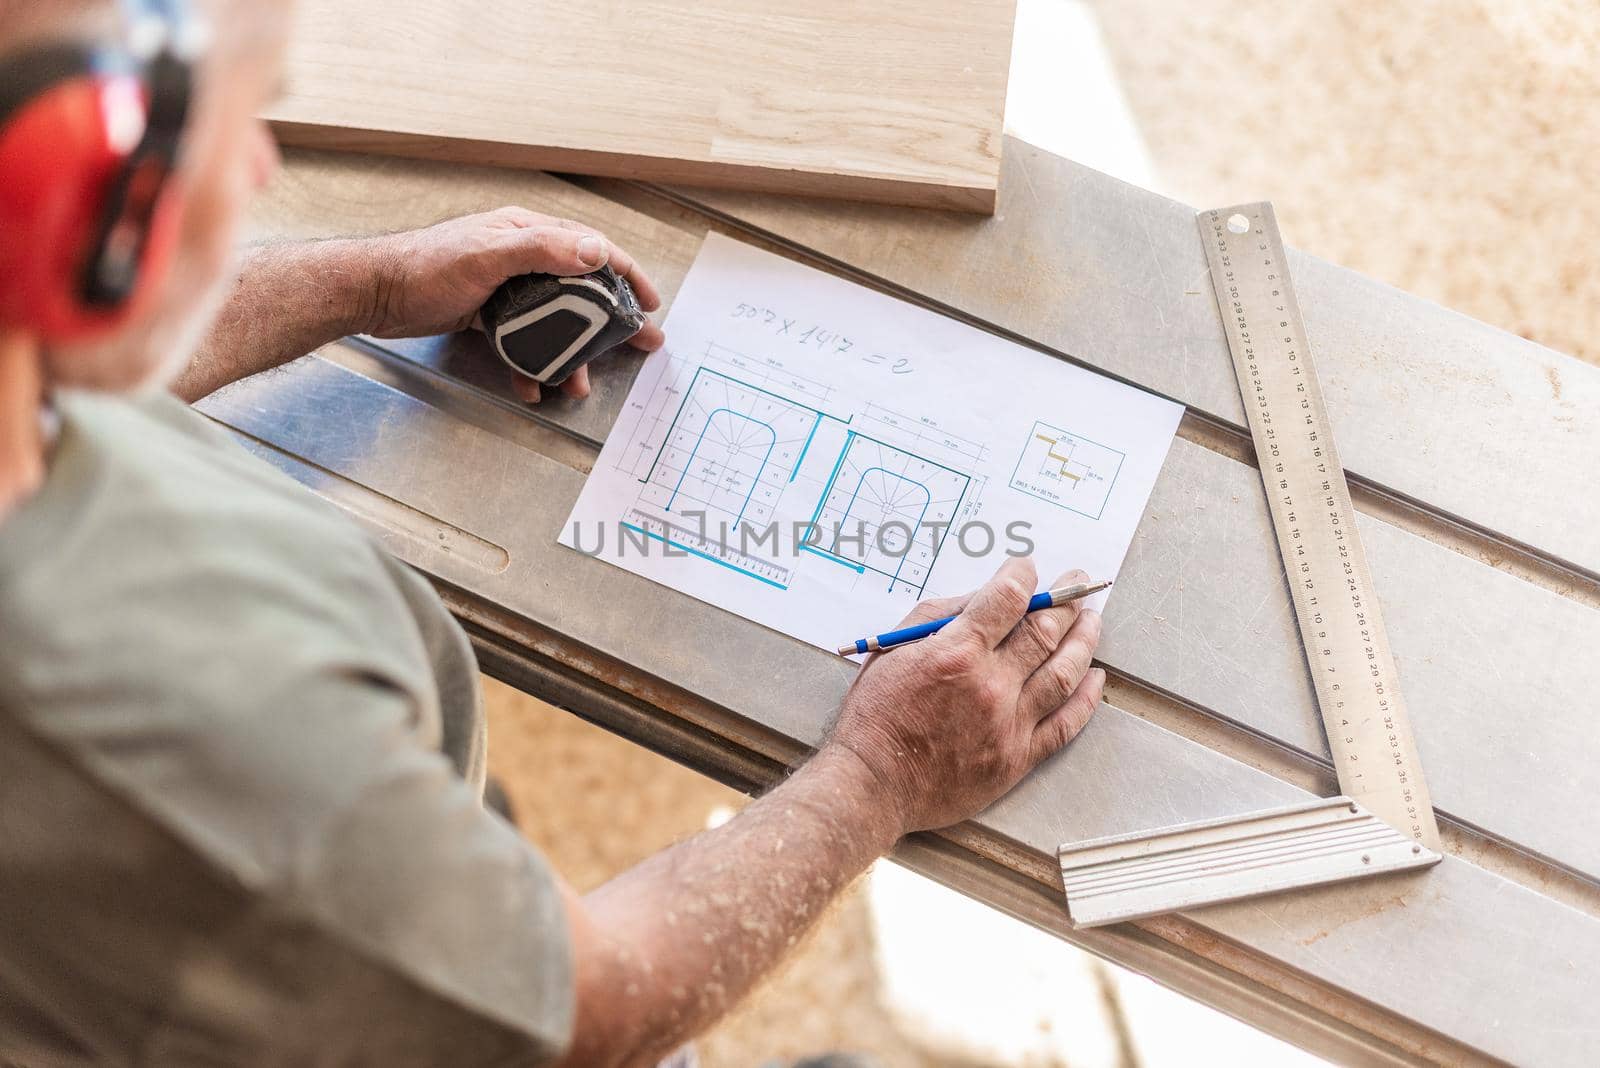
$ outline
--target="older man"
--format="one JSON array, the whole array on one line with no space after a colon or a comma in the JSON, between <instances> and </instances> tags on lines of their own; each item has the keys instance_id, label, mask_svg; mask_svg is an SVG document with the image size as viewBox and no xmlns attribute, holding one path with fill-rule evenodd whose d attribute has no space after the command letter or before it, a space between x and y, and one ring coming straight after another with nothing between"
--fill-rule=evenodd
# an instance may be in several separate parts
<instances>
[{"instance_id":1,"label":"older man","mask_svg":"<svg viewBox=\"0 0 1600 1068\"><path fill-rule=\"evenodd\" d=\"M321 501L245 454L164 388L190 399L354 331L406 336L463 328L502 279L530 271L582 273L609 261L656 307L656 291L625 252L584 227L516 207L379 239L256 248L230 271L237 221L277 160L257 114L275 88L286 20L283 5L211 0L192 13L158 1L0 0L0 1060L18 1064L506 1065L647 1063L712 1023L793 945L839 891L904 834L968 819L1073 737L1098 703L1104 676L1089 667L1099 619L1072 606L1024 616L1037 577L1027 560L1012 561L970 598L919 607L921 617L964 609L959 621L931 640L869 662L849 692L828 743L783 783L727 824L674 847L579 898L512 829L480 806L485 747L470 645L429 587Z\"/></svg>"}]
</instances>

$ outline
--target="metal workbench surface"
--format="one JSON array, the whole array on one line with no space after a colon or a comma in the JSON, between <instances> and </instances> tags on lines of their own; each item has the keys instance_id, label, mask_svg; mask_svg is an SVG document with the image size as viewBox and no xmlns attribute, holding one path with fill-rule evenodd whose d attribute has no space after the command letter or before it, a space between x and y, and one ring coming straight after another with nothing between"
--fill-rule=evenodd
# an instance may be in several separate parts
<instances>
[{"instance_id":1,"label":"metal workbench surface","mask_svg":"<svg viewBox=\"0 0 1600 1068\"><path fill-rule=\"evenodd\" d=\"M1044 358L1072 358L1191 404L1108 609L1101 659L1112 675L1105 706L1079 739L971 825L907 842L901 857L945 882L1315 1050L1349 1059L1584 1063L1600 1038L1591 1003L1600 983L1600 838L1588 813L1599 767L1600 557L1594 496L1563 491L1564 471L1596 469L1600 438L1576 413L1600 407L1600 371L1303 255L1293 265L1342 450L1355 477L1360 520L1450 855L1433 871L1244 902L1086 932L1069 931L1052 853L1059 843L1245 811L1335 792L1327 752L1191 211L1012 141L999 216L979 222L920 212L562 181L544 175L347 156L294 154L256 220L261 236L316 236L390 230L513 202L595 223L636 253L671 297L708 227L760 235L793 253L1036 345ZM769 782L820 739L854 668L829 655L558 545L555 540L638 365L626 357L598 366L593 398L526 409L507 398L504 373L479 338L349 342L219 393L201 406L263 456L349 510L398 555L431 576L472 632L487 670L689 764L751 790ZM722 668L725 660L764 665L760 680ZM711 662L705 647L737 651Z\"/></svg>"}]
</instances>

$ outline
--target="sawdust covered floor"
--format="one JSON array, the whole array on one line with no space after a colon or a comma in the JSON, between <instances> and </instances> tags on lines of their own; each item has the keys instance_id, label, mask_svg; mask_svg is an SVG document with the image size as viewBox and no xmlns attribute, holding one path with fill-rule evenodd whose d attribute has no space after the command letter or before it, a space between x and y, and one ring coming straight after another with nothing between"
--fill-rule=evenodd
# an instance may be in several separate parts
<instances>
[{"instance_id":1,"label":"sawdust covered floor","mask_svg":"<svg viewBox=\"0 0 1600 1068\"><path fill-rule=\"evenodd\" d=\"M1327 3L1105 0L1094 5L1117 72L1154 163L1159 191L1200 207L1271 198L1289 243L1591 363L1600 363L1600 6L1592 0L1475 0Z\"/></svg>"},{"instance_id":2,"label":"sawdust covered floor","mask_svg":"<svg viewBox=\"0 0 1600 1068\"><path fill-rule=\"evenodd\" d=\"M1091 4L1162 193L1198 205L1271 198L1290 241L1310 251L1590 362L1600 363L1600 7L1589 0L1419 0L1415 3L1287 4L1258 1L1106 0ZM739 795L531 699L489 682L492 766L510 792L525 831L580 889L592 886L674 840L703 828L714 811L741 805ZM865 897L858 891L847 896L792 962L701 1045L706 1068L753 1068L771 1061L838 1048L872 1052L888 1068L964 1063L914 1046L884 1012ZM1227 1054L1199 1039L1188 1063L1222 1063ZM1026 9L1075 0L1023 0Z\"/></svg>"}]
</instances>

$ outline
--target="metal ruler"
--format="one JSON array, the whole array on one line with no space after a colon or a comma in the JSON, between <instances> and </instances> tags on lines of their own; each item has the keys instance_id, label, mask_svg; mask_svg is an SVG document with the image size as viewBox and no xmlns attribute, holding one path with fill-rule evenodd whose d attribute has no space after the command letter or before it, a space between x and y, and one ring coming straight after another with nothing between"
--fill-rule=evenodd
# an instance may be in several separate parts
<instances>
[{"instance_id":1,"label":"metal ruler","mask_svg":"<svg viewBox=\"0 0 1600 1068\"><path fill-rule=\"evenodd\" d=\"M1265 202L1200 212L1198 222L1248 419L1307 660L1343 798L1062 846L1059 855L1072 923L1091 926L1277 891L1424 867L1442 860L1438 830L1349 495L1272 207Z\"/></svg>"},{"instance_id":2,"label":"metal ruler","mask_svg":"<svg viewBox=\"0 0 1600 1068\"><path fill-rule=\"evenodd\" d=\"M1215 290L1253 438L1275 532L1289 581L1300 631L1341 790L1391 826L1433 850L1439 849L1438 830L1367 562L1356 527L1356 517L1289 272L1287 258L1271 205L1264 202L1202 212L1198 217Z\"/></svg>"}]
</instances>

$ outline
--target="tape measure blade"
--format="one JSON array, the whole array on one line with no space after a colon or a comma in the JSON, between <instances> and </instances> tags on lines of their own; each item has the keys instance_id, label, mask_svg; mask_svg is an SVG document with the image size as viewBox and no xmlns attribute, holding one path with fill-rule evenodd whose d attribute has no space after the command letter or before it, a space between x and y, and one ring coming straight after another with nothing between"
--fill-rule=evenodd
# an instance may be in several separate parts
<instances>
[{"instance_id":1,"label":"tape measure blade","mask_svg":"<svg viewBox=\"0 0 1600 1068\"><path fill-rule=\"evenodd\" d=\"M1436 850L1440 848L1436 822L1349 494L1272 207L1264 202L1200 212L1197 217L1250 428L1309 668L1341 790L1401 832Z\"/></svg>"}]
</instances>

